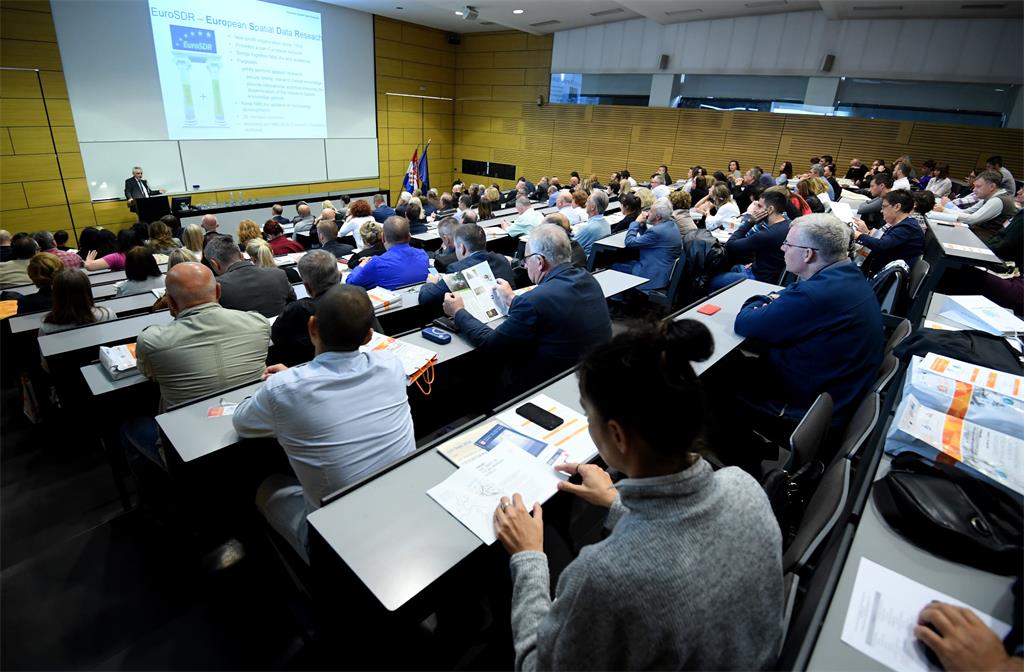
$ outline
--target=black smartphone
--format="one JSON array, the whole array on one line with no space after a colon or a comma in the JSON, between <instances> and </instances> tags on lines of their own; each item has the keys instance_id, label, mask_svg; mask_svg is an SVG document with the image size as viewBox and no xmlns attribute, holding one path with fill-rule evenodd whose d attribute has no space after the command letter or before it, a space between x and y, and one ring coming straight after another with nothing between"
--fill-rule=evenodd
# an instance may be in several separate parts
<instances>
[{"instance_id":1,"label":"black smartphone","mask_svg":"<svg viewBox=\"0 0 1024 672\"><path fill-rule=\"evenodd\" d=\"M516 413L523 417L547 430L552 430L564 423L564 420L532 403L526 403L516 409Z\"/></svg>"},{"instance_id":2,"label":"black smartphone","mask_svg":"<svg viewBox=\"0 0 1024 672\"><path fill-rule=\"evenodd\" d=\"M454 333L459 333L460 329L452 319L448 317L438 317L433 320L433 324Z\"/></svg>"}]
</instances>

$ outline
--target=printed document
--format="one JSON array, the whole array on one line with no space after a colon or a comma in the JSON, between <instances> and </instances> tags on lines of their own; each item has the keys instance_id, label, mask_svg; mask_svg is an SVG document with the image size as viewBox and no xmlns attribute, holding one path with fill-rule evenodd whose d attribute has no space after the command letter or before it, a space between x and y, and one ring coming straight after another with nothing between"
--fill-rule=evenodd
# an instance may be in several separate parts
<instances>
[{"instance_id":1,"label":"printed document","mask_svg":"<svg viewBox=\"0 0 1024 672\"><path fill-rule=\"evenodd\" d=\"M431 362L436 359L437 353L410 343L404 342L388 336L374 332L370 342L360 347L361 352L388 352L398 358L406 375L410 378L410 384L421 371Z\"/></svg>"},{"instance_id":2,"label":"printed document","mask_svg":"<svg viewBox=\"0 0 1024 672\"><path fill-rule=\"evenodd\" d=\"M445 274L442 277L451 292L462 298L466 310L477 319L484 323L490 322L506 315L508 309L504 302L496 293L497 283L489 264L485 261L463 270L455 273Z\"/></svg>"}]
</instances>

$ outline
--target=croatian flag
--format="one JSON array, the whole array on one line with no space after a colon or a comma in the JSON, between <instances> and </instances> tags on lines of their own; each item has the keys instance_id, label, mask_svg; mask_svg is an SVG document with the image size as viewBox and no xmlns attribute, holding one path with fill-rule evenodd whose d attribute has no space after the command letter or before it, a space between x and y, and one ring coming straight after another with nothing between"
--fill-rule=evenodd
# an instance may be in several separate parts
<instances>
[{"instance_id":1,"label":"croatian flag","mask_svg":"<svg viewBox=\"0 0 1024 672\"><path fill-rule=\"evenodd\" d=\"M413 154L407 169L403 182L403 190L412 193L418 186L419 179L417 173L419 167L418 156L418 146Z\"/></svg>"},{"instance_id":2,"label":"croatian flag","mask_svg":"<svg viewBox=\"0 0 1024 672\"><path fill-rule=\"evenodd\" d=\"M420 157L416 172L421 189L424 193L430 189L429 182L429 177L427 155L430 143L430 141L428 141L425 147L422 156Z\"/></svg>"}]
</instances>

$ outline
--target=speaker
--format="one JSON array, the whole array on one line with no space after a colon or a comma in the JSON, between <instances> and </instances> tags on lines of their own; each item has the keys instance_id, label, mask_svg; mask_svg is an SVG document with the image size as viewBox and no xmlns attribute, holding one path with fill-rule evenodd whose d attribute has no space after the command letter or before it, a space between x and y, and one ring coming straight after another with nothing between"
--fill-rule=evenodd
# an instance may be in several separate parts
<instances>
[{"instance_id":1,"label":"speaker","mask_svg":"<svg viewBox=\"0 0 1024 672\"><path fill-rule=\"evenodd\" d=\"M834 54L826 54L821 65L821 72L830 72L832 69L834 64L835 56Z\"/></svg>"},{"instance_id":2,"label":"speaker","mask_svg":"<svg viewBox=\"0 0 1024 672\"><path fill-rule=\"evenodd\" d=\"M454 33L449 33L447 36L447 43L451 45L457 45L461 44L461 35Z\"/></svg>"},{"instance_id":3,"label":"speaker","mask_svg":"<svg viewBox=\"0 0 1024 672\"><path fill-rule=\"evenodd\" d=\"M669 54L661 54L659 62L659 70L665 70L668 68L669 60Z\"/></svg>"}]
</instances>

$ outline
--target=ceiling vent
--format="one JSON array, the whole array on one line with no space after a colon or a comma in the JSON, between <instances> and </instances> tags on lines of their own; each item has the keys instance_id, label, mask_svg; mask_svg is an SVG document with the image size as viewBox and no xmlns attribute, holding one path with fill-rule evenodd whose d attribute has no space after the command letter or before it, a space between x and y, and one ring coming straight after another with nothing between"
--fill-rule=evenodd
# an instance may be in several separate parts
<instances>
[{"instance_id":1,"label":"ceiling vent","mask_svg":"<svg viewBox=\"0 0 1024 672\"><path fill-rule=\"evenodd\" d=\"M557 20L548 20L529 24L530 26L535 27L541 27L558 24L561 21Z\"/></svg>"},{"instance_id":2,"label":"ceiling vent","mask_svg":"<svg viewBox=\"0 0 1024 672\"><path fill-rule=\"evenodd\" d=\"M904 7L902 5L863 5L859 6L854 6L851 11L901 11Z\"/></svg>"},{"instance_id":3,"label":"ceiling vent","mask_svg":"<svg viewBox=\"0 0 1024 672\"><path fill-rule=\"evenodd\" d=\"M761 9L771 7L785 6L787 4L787 0L764 0L756 2L749 2L745 3L746 8L751 9Z\"/></svg>"},{"instance_id":4,"label":"ceiling vent","mask_svg":"<svg viewBox=\"0 0 1024 672\"><path fill-rule=\"evenodd\" d=\"M593 17L602 17L622 13L624 12L624 9L620 7L589 13Z\"/></svg>"},{"instance_id":5,"label":"ceiling vent","mask_svg":"<svg viewBox=\"0 0 1024 672\"><path fill-rule=\"evenodd\" d=\"M670 11L663 13L667 16L680 16L689 14L693 14L702 13L703 10L699 8L690 8L692 9L687 9Z\"/></svg>"}]
</instances>

